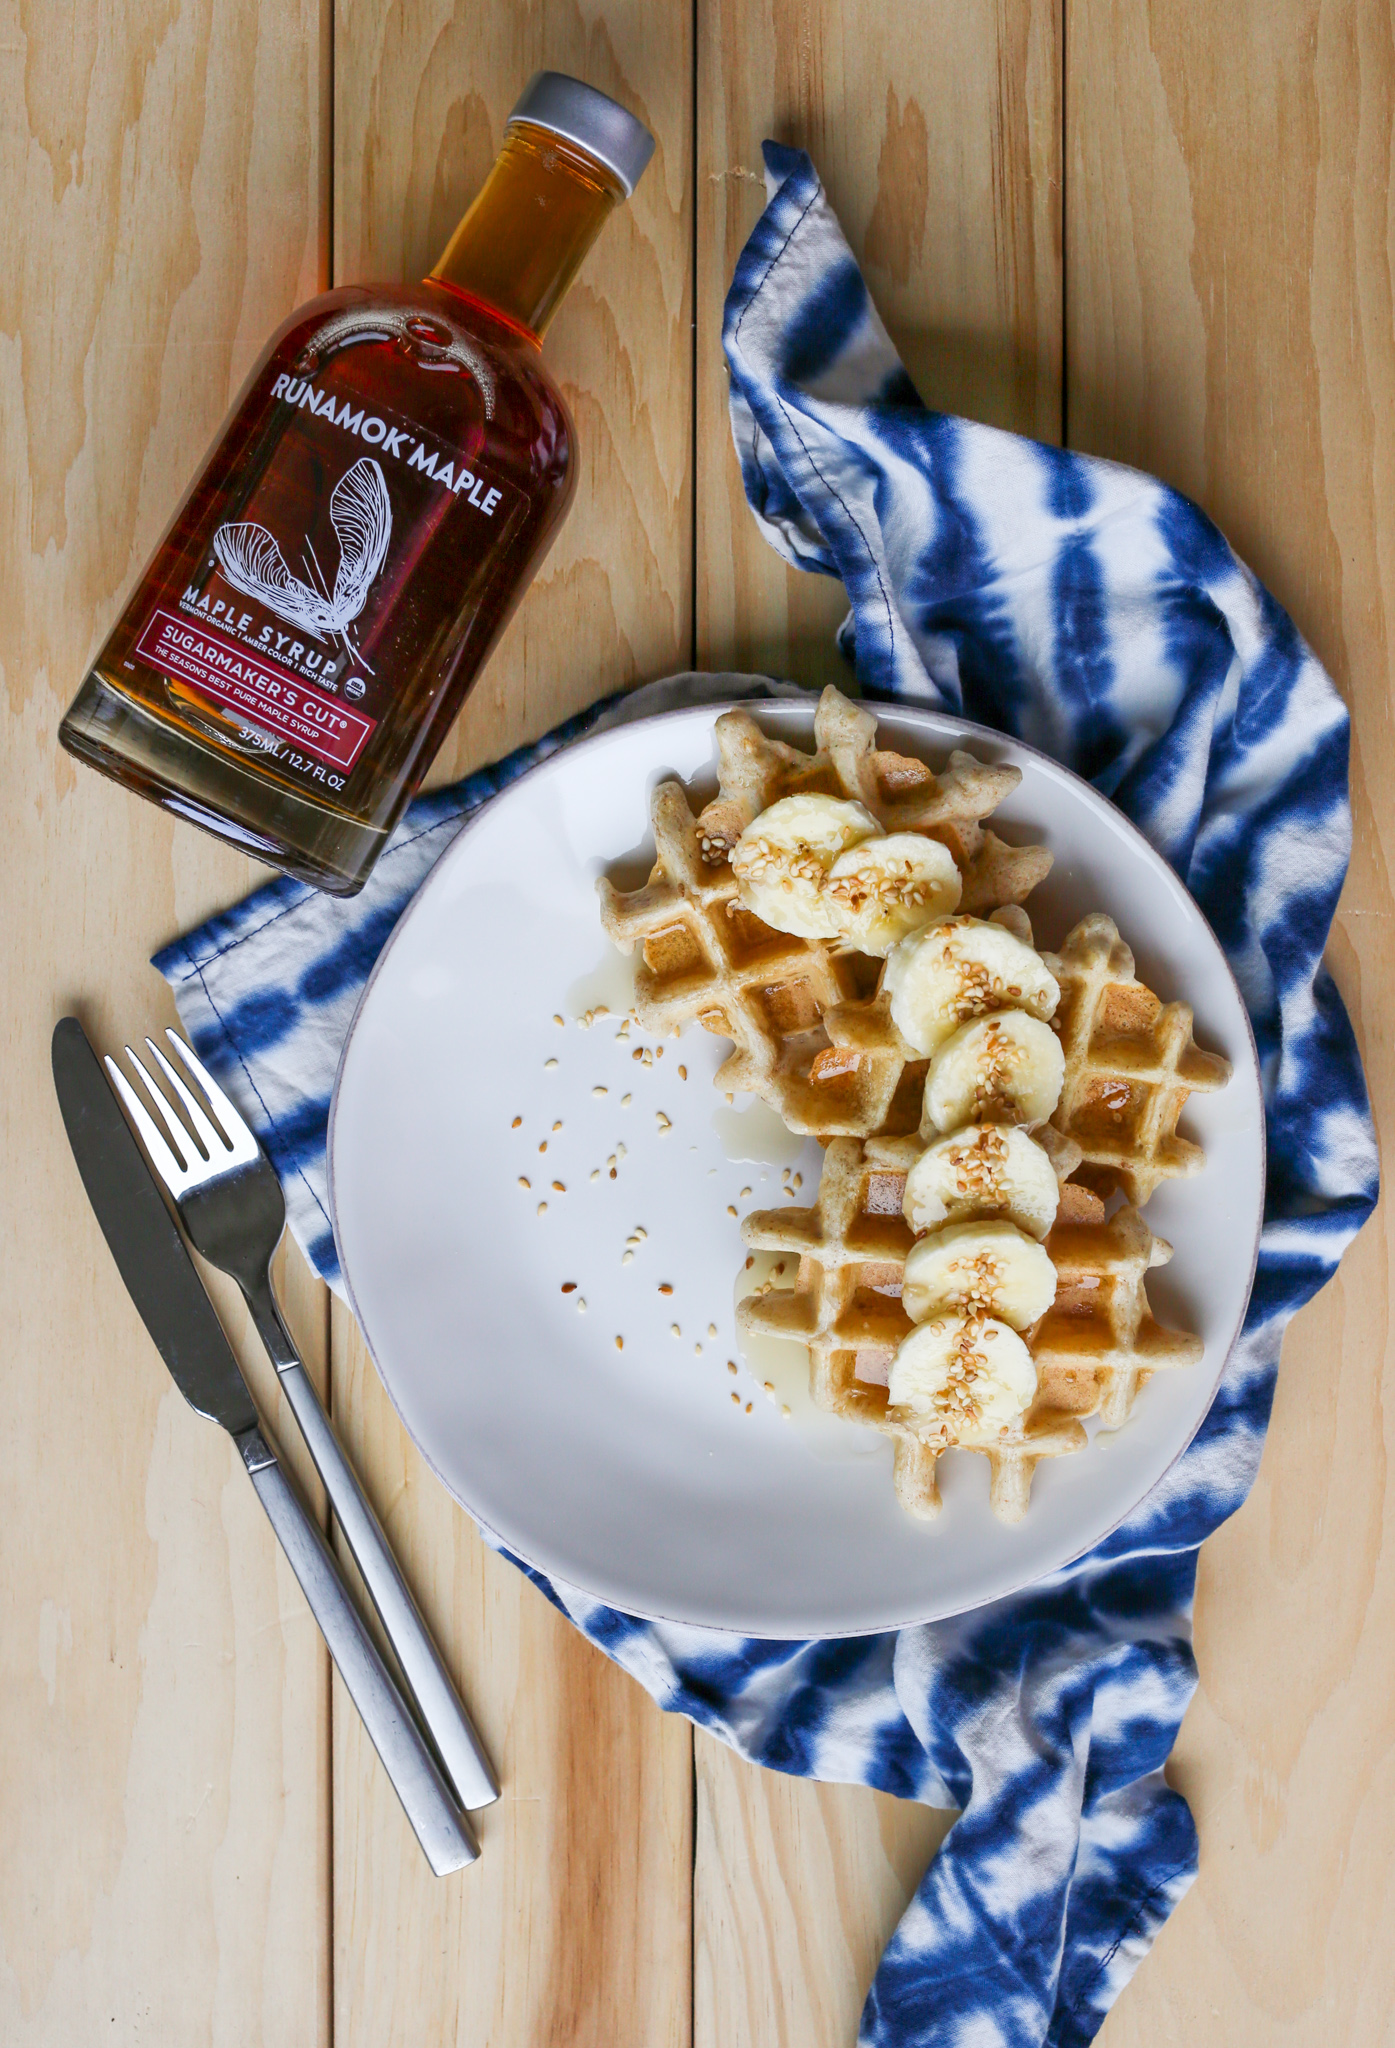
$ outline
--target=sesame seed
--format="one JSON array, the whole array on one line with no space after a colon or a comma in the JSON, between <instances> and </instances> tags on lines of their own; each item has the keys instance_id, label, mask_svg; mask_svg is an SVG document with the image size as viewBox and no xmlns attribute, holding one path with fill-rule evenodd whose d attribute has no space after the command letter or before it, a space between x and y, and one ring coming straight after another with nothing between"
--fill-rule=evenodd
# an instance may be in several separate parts
<instances>
[{"instance_id":1,"label":"sesame seed","mask_svg":"<svg viewBox=\"0 0 1395 2048\"><path fill-rule=\"evenodd\" d=\"M658 1292L664 1296L672 1296L674 1289L671 1283L661 1283L658 1288Z\"/></svg>"},{"instance_id":2,"label":"sesame seed","mask_svg":"<svg viewBox=\"0 0 1395 2048\"><path fill-rule=\"evenodd\" d=\"M727 1207L727 1214L735 1219L739 1213L735 1205L729 1204Z\"/></svg>"},{"instance_id":3,"label":"sesame seed","mask_svg":"<svg viewBox=\"0 0 1395 2048\"><path fill-rule=\"evenodd\" d=\"M512 1121L511 1128L517 1129L522 1126L523 1119L521 1116L515 1116Z\"/></svg>"},{"instance_id":4,"label":"sesame seed","mask_svg":"<svg viewBox=\"0 0 1395 2048\"><path fill-rule=\"evenodd\" d=\"M738 1199L745 1199L751 1196L753 1191L751 1186L747 1185L740 1190Z\"/></svg>"},{"instance_id":5,"label":"sesame seed","mask_svg":"<svg viewBox=\"0 0 1395 2048\"><path fill-rule=\"evenodd\" d=\"M545 1200L537 1204L536 1214L540 1217L546 1213L548 1205Z\"/></svg>"},{"instance_id":6,"label":"sesame seed","mask_svg":"<svg viewBox=\"0 0 1395 2048\"><path fill-rule=\"evenodd\" d=\"M729 1360L727 1363L727 1369L730 1374L735 1375L738 1373L738 1365L733 1361Z\"/></svg>"},{"instance_id":7,"label":"sesame seed","mask_svg":"<svg viewBox=\"0 0 1395 2048\"><path fill-rule=\"evenodd\" d=\"M666 1134L672 1127L671 1121L664 1112L656 1112L656 1121L659 1134Z\"/></svg>"},{"instance_id":8,"label":"sesame seed","mask_svg":"<svg viewBox=\"0 0 1395 2048\"><path fill-rule=\"evenodd\" d=\"M560 1013L554 1013L553 1019L554 1024L560 1027L564 1027L565 1020Z\"/></svg>"},{"instance_id":9,"label":"sesame seed","mask_svg":"<svg viewBox=\"0 0 1395 2048\"><path fill-rule=\"evenodd\" d=\"M750 1270L754 1264L754 1255L748 1255L745 1261L745 1270Z\"/></svg>"},{"instance_id":10,"label":"sesame seed","mask_svg":"<svg viewBox=\"0 0 1395 2048\"><path fill-rule=\"evenodd\" d=\"M566 1193L565 1185L558 1180L554 1180L551 1185L554 1191L561 1193Z\"/></svg>"},{"instance_id":11,"label":"sesame seed","mask_svg":"<svg viewBox=\"0 0 1395 2048\"><path fill-rule=\"evenodd\" d=\"M730 1397L733 1403L739 1407L740 1405L740 1395L736 1390L732 1390Z\"/></svg>"},{"instance_id":12,"label":"sesame seed","mask_svg":"<svg viewBox=\"0 0 1395 2048\"><path fill-rule=\"evenodd\" d=\"M556 1070L559 1063L555 1057L544 1062L544 1071Z\"/></svg>"},{"instance_id":13,"label":"sesame seed","mask_svg":"<svg viewBox=\"0 0 1395 2048\"><path fill-rule=\"evenodd\" d=\"M518 1185L524 1189L531 1189L531 1183L527 1177L519 1176L518 1181Z\"/></svg>"},{"instance_id":14,"label":"sesame seed","mask_svg":"<svg viewBox=\"0 0 1395 2048\"><path fill-rule=\"evenodd\" d=\"M707 1333L710 1338L715 1338L718 1333L717 1327L715 1323L709 1323Z\"/></svg>"},{"instance_id":15,"label":"sesame seed","mask_svg":"<svg viewBox=\"0 0 1395 2048\"><path fill-rule=\"evenodd\" d=\"M585 1312L587 1307L586 1300L578 1295L576 1306L578 1312Z\"/></svg>"},{"instance_id":16,"label":"sesame seed","mask_svg":"<svg viewBox=\"0 0 1395 2048\"><path fill-rule=\"evenodd\" d=\"M615 1337L615 1346L617 1350L623 1351L624 1345L623 1336L617 1334Z\"/></svg>"},{"instance_id":17,"label":"sesame seed","mask_svg":"<svg viewBox=\"0 0 1395 2048\"><path fill-rule=\"evenodd\" d=\"M599 1180L601 1170L598 1168L591 1171L588 1179L593 1183Z\"/></svg>"},{"instance_id":18,"label":"sesame seed","mask_svg":"<svg viewBox=\"0 0 1395 2048\"><path fill-rule=\"evenodd\" d=\"M608 1089L602 1085L593 1086L592 1093L593 1097L602 1097L608 1094Z\"/></svg>"},{"instance_id":19,"label":"sesame seed","mask_svg":"<svg viewBox=\"0 0 1395 2048\"><path fill-rule=\"evenodd\" d=\"M676 1322L671 1325L671 1333L674 1338L681 1338L681 1326Z\"/></svg>"},{"instance_id":20,"label":"sesame seed","mask_svg":"<svg viewBox=\"0 0 1395 2048\"><path fill-rule=\"evenodd\" d=\"M552 1129L553 1133L559 1131L563 1128L563 1124L561 1120L558 1120L553 1123Z\"/></svg>"},{"instance_id":21,"label":"sesame seed","mask_svg":"<svg viewBox=\"0 0 1395 2048\"><path fill-rule=\"evenodd\" d=\"M577 1283L569 1281L561 1284L561 1293L568 1294L576 1291Z\"/></svg>"},{"instance_id":22,"label":"sesame seed","mask_svg":"<svg viewBox=\"0 0 1395 2048\"><path fill-rule=\"evenodd\" d=\"M618 1142L616 1150L617 1158L622 1161L627 1155L627 1148L623 1142Z\"/></svg>"},{"instance_id":23,"label":"sesame seed","mask_svg":"<svg viewBox=\"0 0 1395 2048\"><path fill-rule=\"evenodd\" d=\"M632 1100L632 1095L628 1093L621 1097L621 1107L630 1107Z\"/></svg>"},{"instance_id":24,"label":"sesame seed","mask_svg":"<svg viewBox=\"0 0 1395 2048\"><path fill-rule=\"evenodd\" d=\"M745 1406L744 1413L749 1415L753 1412L753 1402L748 1401Z\"/></svg>"},{"instance_id":25,"label":"sesame seed","mask_svg":"<svg viewBox=\"0 0 1395 2048\"><path fill-rule=\"evenodd\" d=\"M539 1143L538 1150L541 1155L547 1152L547 1141L545 1140Z\"/></svg>"},{"instance_id":26,"label":"sesame seed","mask_svg":"<svg viewBox=\"0 0 1395 2048\"><path fill-rule=\"evenodd\" d=\"M680 1064L677 1070L680 1079L687 1081L688 1076L686 1066Z\"/></svg>"},{"instance_id":27,"label":"sesame seed","mask_svg":"<svg viewBox=\"0 0 1395 2048\"><path fill-rule=\"evenodd\" d=\"M654 1058L663 1058L664 1048L661 1044L654 1047Z\"/></svg>"},{"instance_id":28,"label":"sesame seed","mask_svg":"<svg viewBox=\"0 0 1395 2048\"><path fill-rule=\"evenodd\" d=\"M784 1421L791 1421L791 1410L788 1405L782 1404L780 1411L781 1416Z\"/></svg>"},{"instance_id":29,"label":"sesame seed","mask_svg":"<svg viewBox=\"0 0 1395 2048\"><path fill-rule=\"evenodd\" d=\"M622 1253L621 1261L622 1267L633 1262L634 1254L632 1250L627 1250Z\"/></svg>"},{"instance_id":30,"label":"sesame seed","mask_svg":"<svg viewBox=\"0 0 1395 2048\"><path fill-rule=\"evenodd\" d=\"M701 1342L696 1342L694 1346L695 1355L700 1356L703 1348Z\"/></svg>"},{"instance_id":31,"label":"sesame seed","mask_svg":"<svg viewBox=\"0 0 1395 2048\"><path fill-rule=\"evenodd\" d=\"M612 1166L609 1170L609 1178L613 1180L617 1179L617 1169Z\"/></svg>"}]
</instances>

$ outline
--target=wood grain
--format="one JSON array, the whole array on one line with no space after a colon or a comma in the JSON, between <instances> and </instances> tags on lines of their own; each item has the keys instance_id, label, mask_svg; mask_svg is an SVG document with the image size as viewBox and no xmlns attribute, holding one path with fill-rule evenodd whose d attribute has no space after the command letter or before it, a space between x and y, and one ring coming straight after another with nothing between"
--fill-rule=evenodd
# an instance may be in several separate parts
<instances>
[{"instance_id":1,"label":"wood grain","mask_svg":"<svg viewBox=\"0 0 1395 2048\"><path fill-rule=\"evenodd\" d=\"M858 0L341 1L254 0L8 0L0 44L0 459L0 657L7 859L0 1298L5 1302L0 1817L0 2039L31 2048L88 2042L416 2044L844 2048L880 1950L949 1818L865 1793L764 1775L658 1710L478 1539L411 1451L346 1315L332 1318L337 1419L507 1781L476 1869L435 1884L417 1852L228 1444L182 1406L138 1325L81 1195L47 1082L51 1022L75 1007L104 1045L173 1016L149 952L253 884L257 868L68 762L55 724L242 375L283 312L328 279L424 270L489 165L513 94L541 63L577 70L634 107L660 138L653 168L593 254L547 343L576 415L584 472L569 521L436 767L443 780L609 690L691 661L839 679L837 585L784 570L749 520L729 443L719 324L732 264L762 205L761 137L810 147L882 311L927 402L1150 467L1199 498L1292 612L1353 706L1356 845L1331 960L1356 1022L1383 1135L1392 1125L1391 658L1395 357L1390 221L1395 42L1388 13L1364 1L931 0L911 14ZM1203 1552L1195 1635L1203 1682L1171 1768L1201 1827L1202 1876L1103 2030L1106 2047L1372 2048L1395 2040L1395 1571L1386 1504L1390 1236L1382 1213L1290 1336L1259 1483L1248 1506ZM330 1373L326 1295L292 1256L282 1282L312 1367ZM225 1283L214 1292L273 1422L278 1398Z\"/></svg>"},{"instance_id":2,"label":"wood grain","mask_svg":"<svg viewBox=\"0 0 1395 2048\"><path fill-rule=\"evenodd\" d=\"M702 666L789 674L808 684L848 680L832 636L848 605L838 581L786 568L761 537L746 506L731 445L721 311L736 260L765 203L760 144L767 137L809 150L880 310L926 403L1055 440L1060 438L1060 53L1057 0L934 0L916 10L914 34L898 9L828 0L703 0L699 20L697 242L698 649Z\"/></svg>"},{"instance_id":3,"label":"wood grain","mask_svg":"<svg viewBox=\"0 0 1395 2048\"><path fill-rule=\"evenodd\" d=\"M812 683L849 680L832 638L847 602L837 582L786 569L757 531L745 503L727 421L727 383L720 347L722 304L736 259L765 202L759 145L765 136L809 149L882 314L927 403L1057 440L1060 426L1061 265L1059 212L1060 44L1054 4L933 5L917 11L913 36L899 11L818 0L717 0L700 10L698 41L697 562L698 660L703 667L761 669ZM830 2048L851 2042L875 1962L952 1818L851 1787L820 1786L756 1771L709 1737L696 1736L695 2047Z\"/></svg>"},{"instance_id":4,"label":"wood grain","mask_svg":"<svg viewBox=\"0 0 1395 2048\"><path fill-rule=\"evenodd\" d=\"M688 666L691 641L691 17L684 0L607 0L596 6L561 0L481 7L444 0L397 0L397 5L342 6L336 42L335 281L425 275L480 185L502 141L504 119L531 72L542 67L571 70L627 105L656 135L656 152L632 199L611 218L547 335L547 360L574 414L580 455L578 487L565 525L437 761L432 781L450 780L619 687Z\"/></svg>"},{"instance_id":5,"label":"wood grain","mask_svg":"<svg viewBox=\"0 0 1395 2048\"><path fill-rule=\"evenodd\" d=\"M598 1653L513 1568L494 1557L411 1450L349 1318L335 1315L334 1399L346 1440L504 1777L504 1799L482 1817L483 1860L446 1884L430 1879L351 1711L335 1712L335 2044L568 2042L578 2048L658 2048L690 2039L692 1735ZM571 4L452 9L447 0L402 0L394 8L344 8L336 36L336 278L423 274L493 161L508 110L531 71L544 65L574 71L632 107L659 143L633 201L610 222L547 337L547 357L576 417L582 471L570 517L437 763L434 781L454 777L615 688L689 665L691 640L691 16L687 5Z\"/></svg>"},{"instance_id":6,"label":"wood grain","mask_svg":"<svg viewBox=\"0 0 1395 2048\"><path fill-rule=\"evenodd\" d=\"M1199 499L1285 604L1348 698L1354 717L1355 852L1330 959L1356 1024L1381 1133L1389 1139L1394 1085L1386 995L1392 984L1390 645L1395 338L1390 297L1390 175L1395 53L1386 11L1288 0L1218 12L1193 3L1157 10L1131 0L1070 0L1067 162L1068 433L1072 443L1152 468ZM1203 1550L1195 1626L1201 1685L1170 1772L1192 1802L1201 1832L1201 1877L1099 2038L1111 2048L1176 2041L1365 2048L1389 2041L1395 1994L1395 1785L1389 1760L1395 1728L1395 1567L1387 1489L1390 1230L1383 1210L1349 1254L1338 1279L1291 1328L1259 1482L1245 1509Z\"/></svg>"},{"instance_id":7,"label":"wood grain","mask_svg":"<svg viewBox=\"0 0 1395 2048\"><path fill-rule=\"evenodd\" d=\"M75 1007L105 1045L174 1017L162 984L146 965L152 948L250 885L253 866L73 765L55 744L59 716L264 335L317 281L323 243L321 17L312 0L201 0L179 11L77 0L67 7L6 6L0 64L3 258L0 262L0 628L7 881L0 916L6 983L0 1281L7 1314L2 1441L5 1767L0 1773L0 2037L11 2044L325 2042L329 2031L327 1671L317 1633L227 1439L187 1410L138 1323L82 1195L52 1095L47 1042L55 1017ZM293 1310L314 1360L324 1361L322 1293L293 1276Z\"/></svg>"}]
</instances>

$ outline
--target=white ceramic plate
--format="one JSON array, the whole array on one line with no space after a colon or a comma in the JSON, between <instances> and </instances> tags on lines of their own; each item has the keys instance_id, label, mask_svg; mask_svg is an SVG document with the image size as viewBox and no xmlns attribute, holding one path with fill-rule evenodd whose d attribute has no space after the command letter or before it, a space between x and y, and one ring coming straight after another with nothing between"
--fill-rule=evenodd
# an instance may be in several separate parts
<instances>
[{"instance_id":1,"label":"white ceramic plate","mask_svg":"<svg viewBox=\"0 0 1395 2048\"><path fill-rule=\"evenodd\" d=\"M1206 1148L1203 1174L1159 1189L1146 1214L1176 1256L1148 1282L1159 1319L1204 1334L1204 1362L1151 1380L1125 1429L1037 1469L1026 1521L1008 1528L991 1515L983 1457L956 1451L940 1462L944 1512L928 1525L905 1516L892 1497L890 1442L810 1408L802 1347L773 1346L747 1366L735 1342L735 1299L752 1285L735 1213L782 1203L782 1169L803 1175L799 1202L813 1199L821 1155L757 1103L726 1104L710 1083L728 1044L692 1026L648 1065L632 1056L643 1036L617 1041L618 1013L585 1028L576 1019L603 999L625 1010L625 968L600 931L594 880L603 870L639 882L650 867L649 790L669 773L708 793L714 783L713 710L707 706L623 726L553 757L505 792L453 843L398 926L365 994L344 1052L331 1117L331 1183L336 1236L355 1309L391 1398L423 1454L458 1501L524 1559L626 1611L777 1637L855 1633L942 1617L1007 1594L1086 1551L1137 1504L1189 1442L1208 1405L1248 1301L1263 1199L1263 1116L1252 1034L1220 947L1180 882L1113 808L1067 770L999 735L926 713L878 708L885 741L939 764L954 744L1022 767L1022 784L993 820L1009 838L1047 842L1056 865L1029 905L1039 945L1055 945L1086 910L1110 912L1153 989L1194 1005L1198 1042L1234 1063L1228 1088L1192 1098L1182 1128ZM808 743L813 714L803 704L751 706L771 732Z\"/></svg>"}]
</instances>

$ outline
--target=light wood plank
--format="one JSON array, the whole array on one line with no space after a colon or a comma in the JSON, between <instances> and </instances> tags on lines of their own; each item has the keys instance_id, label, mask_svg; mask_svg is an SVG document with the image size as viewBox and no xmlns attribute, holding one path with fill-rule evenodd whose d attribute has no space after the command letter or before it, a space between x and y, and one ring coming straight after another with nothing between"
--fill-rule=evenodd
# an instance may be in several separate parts
<instances>
[{"instance_id":1,"label":"light wood plank","mask_svg":"<svg viewBox=\"0 0 1395 2048\"><path fill-rule=\"evenodd\" d=\"M847 606L841 584L786 569L760 536L745 504L730 437L720 339L722 303L736 259L765 202L758 146L765 135L810 149L878 305L927 403L1056 439L1060 437L1059 46L1055 5L929 5L913 14L822 0L717 0L700 12L698 106L698 650L702 666L765 669L811 684L849 679L831 637ZM698 1829L695 1880L695 2042L833 2048L851 2040L876 1960L951 1818L854 1788L811 1785L752 1770L715 1741L697 1736Z\"/></svg>"},{"instance_id":2,"label":"light wood plank","mask_svg":"<svg viewBox=\"0 0 1395 2048\"><path fill-rule=\"evenodd\" d=\"M698 644L702 666L786 673L809 685L848 679L831 637L848 606L840 582L787 568L760 537L745 503L727 419L727 381L720 343L723 304L736 260L765 203L760 141L769 137L810 151L878 306L926 403L1058 441L1060 428L1059 38L1057 0L1011 0L1003 6L938 0L913 12L820 0L704 0L699 28L698 267Z\"/></svg>"},{"instance_id":3,"label":"light wood plank","mask_svg":"<svg viewBox=\"0 0 1395 2048\"><path fill-rule=\"evenodd\" d=\"M410 1448L348 1318L335 1316L335 1413L505 1779L504 1800L483 1816L481 1863L444 1884L431 1879L351 1715L335 1709L335 2048L440 2039L459 2044L558 2041L609 2048L689 2042L692 1742L688 1725L660 1715L640 1689L588 1646L519 1574L491 1554ZM492 162L508 109L533 68L568 68L622 99L656 132L659 149L632 203L611 221L547 338L547 355L574 411L581 454L580 484L567 523L443 751L432 780L454 777L615 688L689 664L691 635L691 69L690 16L686 6L473 8L418 0L342 9L336 38L337 277L422 275Z\"/></svg>"},{"instance_id":4,"label":"light wood plank","mask_svg":"<svg viewBox=\"0 0 1395 2048\"><path fill-rule=\"evenodd\" d=\"M1357 1025L1381 1130L1390 1139L1394 1082L1390 1037L1392 761L1389 696L1395 343L1390 292L1390 172L1395 56L1387 12L1304 0L1218 12L1196 3L1155 10L1136 0L1071 0L1067 217L1070 441L1156 470L1200 500L1288 608L1348 696L1354 715L1355 855L1330 958ZM1171 1767L1201 1826L1201 1877L1099 2037L1113 2048L1188 2041L1262 2048L1371 2048L1390 2041L1395 1989L1395 1723L1395 1553L1386 1488L1390 1231L1383 1211L1350 1253L1339 1278L1291 1329L1259 1482L1245 1510L1203 1550L1195 1629L1202 1684Z\"/></svg>"},{"instance_id":5,"label":"light wood plank","mask_svg":"<svg viewBox=\"0 0 1395 2048\"><path fill-rule=\"evenodd\" d=\"M7 880L0 917L6 984L0 1287L8 1310L2 1443L5 1761L0 1771L0 2035L18 2048L93 2040L311 2044L328 2040L328 1688L320 1641L228 1440L185 1408L138 1323L84 1200L52 1095L47 1039L56 1016L76 1007L103 1044L174 1018L164 986L145 964L154 946L250 886L252 866L71 763L55 744L59 716L264 336L317 282L322 235L322 19L315 0L211 0L184 10L80 0L61 10L8 6L2 34L0 148L6 204L0 227L0 436L6 479L0 564ZM313 1362L324 1363L325 1300L300 1269L287 1284ZM231 1331L275 1417L275 1392L223 1290Z\"/></svg>"}]
</instances>

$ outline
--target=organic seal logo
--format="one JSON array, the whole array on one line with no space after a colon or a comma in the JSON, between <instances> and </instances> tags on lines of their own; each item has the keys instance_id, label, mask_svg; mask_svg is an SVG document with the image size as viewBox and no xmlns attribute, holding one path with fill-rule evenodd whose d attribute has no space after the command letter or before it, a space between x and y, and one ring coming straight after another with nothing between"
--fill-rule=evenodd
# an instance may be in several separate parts
<instances>
[{"instance_id":1,"label":"organic seal logo","mask_svg":"<svg viewBox=\"0 0 1395 2048\"><path fill-rule=\"evenodd\" d=\"M356 461L335 486L329 503L330 518L340 546L340 560L331 592L307 535L304 541L308 570L317 578L319 587L294 575L277 540L267 528L253 521L220 525L213 538L213 552L226 582L316 640L340 639L356 660L363 662L349 630L362 611L370 589L381 568L391 538L391 509L383 473L377 461L366 456Z\"/></svg>"}]
</instances>

